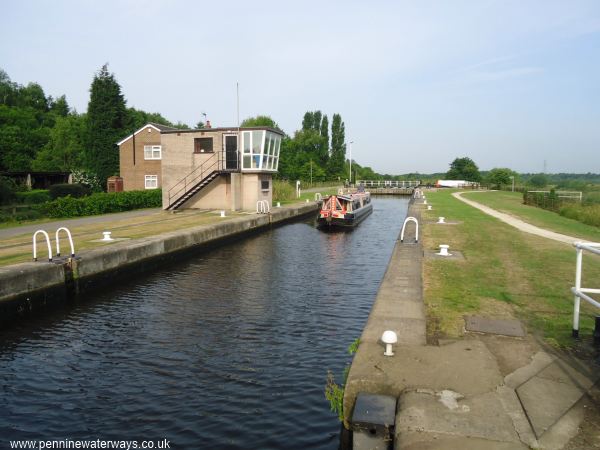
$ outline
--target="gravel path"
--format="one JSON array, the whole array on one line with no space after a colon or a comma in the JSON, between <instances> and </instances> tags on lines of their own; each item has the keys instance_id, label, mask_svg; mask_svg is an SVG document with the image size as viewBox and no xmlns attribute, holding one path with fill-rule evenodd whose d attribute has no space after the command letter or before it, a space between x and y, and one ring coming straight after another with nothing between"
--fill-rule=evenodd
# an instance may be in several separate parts
<instances>
[{"instance_id":1,"label":"gravel path","mask_svg":"<svg viewBox=\"0 0 600 450\"><path fill-rule=\"evenodd\" d=\"M582 242L587 240L571 236L554 232L532 225L510 215L493 209L479 203L462 197L463 192L456 192L451 195L463 202L480 210L487 214L496 218L524 232L572 245L575 242Z\"/></svg>"}]
</instances>

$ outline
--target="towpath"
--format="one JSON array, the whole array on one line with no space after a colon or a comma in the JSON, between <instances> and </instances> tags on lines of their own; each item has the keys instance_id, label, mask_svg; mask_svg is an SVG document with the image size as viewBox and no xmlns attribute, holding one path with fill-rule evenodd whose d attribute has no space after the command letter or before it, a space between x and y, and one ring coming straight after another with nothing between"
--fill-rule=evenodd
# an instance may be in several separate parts
<instances>
[{"instance_id":1,"label":"towpath","mask_svg":"<svg viewBox=\"0 0 600 450\"><path fill-rule=\"evenodd\" d=\"M480 210L485 213L498 219L524 232L572 245L574 242L587 240L576 237L562 234L551 231L535 226L508 214L500 212L475 201L466 199L461 195L465 192L456 192L451 195L465 203Z\"/></svg>"}]
</instances>

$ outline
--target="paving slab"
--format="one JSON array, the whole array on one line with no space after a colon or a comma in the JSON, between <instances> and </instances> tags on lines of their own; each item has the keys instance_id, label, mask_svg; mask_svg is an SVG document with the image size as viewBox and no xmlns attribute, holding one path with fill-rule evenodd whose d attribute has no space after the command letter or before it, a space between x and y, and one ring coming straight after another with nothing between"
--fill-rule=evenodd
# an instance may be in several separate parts
<instances>
[{"instance_id":1,"label":"paving slab","mask_svg":"<svg viewBox=\"0 0 600 450\"><path fill-rule=\"evenodd\" d=\"M524 337L526 334L525 330L520 321L513 319L496 319L478 316L465 316L465 329L468 331L517 337Z\"/></svg>"},{"instance_id":2,"label":"paving slab","mask_svg":"<svg viewBox=\"0 0 600 450\"><path fill-rule=\"evenodd\" d=\"M521 446L522 444L510 418L506 413L499 395L494 391L471 397L463 397L462 394L450 391L441 391L436 393L420 392L409 392L402 395L400 399L399 411L396 417L396 435L400 444L397 448L405 448L402 444L403 436L410 433L433 433L441 435L457 436L482 439L488 441L510 443L514 446Z\"/></svg>"},{"instance_id":3,"label":"paving slab","mask_svg":"<svg viewBox=\"0 0 600 450\"><path fill-rule=\"evenodd\" d=\"M583 396L584 392L573 384L559 382L535 376L523 384L516 391L518 396L538 439L566 413Z\"/></svg>"}]
</instances>

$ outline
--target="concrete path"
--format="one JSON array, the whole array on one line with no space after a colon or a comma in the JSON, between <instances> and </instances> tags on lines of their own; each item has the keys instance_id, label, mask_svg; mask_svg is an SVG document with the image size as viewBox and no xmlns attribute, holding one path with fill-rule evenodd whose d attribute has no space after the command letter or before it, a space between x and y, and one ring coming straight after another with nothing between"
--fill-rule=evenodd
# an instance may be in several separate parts
<instances>
[{"instance_id":1,"label":"concrete path","mask_svg":"<svg viewBox=\"0 0 600 450\"><path fill-rule=\"evenodd\" d=\"M25 225L8 228L0 229L0 239L5 239L27 233L33 233L40 229L54 229L63 226L72 227L80 225L102 223L104 222L109 223L120 220L131 218L151 215L161 212L161 208L146 209L100 215L90 216L78 218L64 219L60 219L56 221L40 223L29 225Z\"/></svg>"},{"instance_id":2,"label":"concrete path","mask_svg":"<svg viewBox=\"0 0 600 450\"><path fill-rule=\"evenodd\" d=\"M587 240L558 233L537 227L512 216L508 214L497 211L482 204L462 197L463 192L456 192L451 195L463 202L480 210L487 214L496 218L524 232L572 245L575 242L584 242Z\"/></svg>"}]
</instances>

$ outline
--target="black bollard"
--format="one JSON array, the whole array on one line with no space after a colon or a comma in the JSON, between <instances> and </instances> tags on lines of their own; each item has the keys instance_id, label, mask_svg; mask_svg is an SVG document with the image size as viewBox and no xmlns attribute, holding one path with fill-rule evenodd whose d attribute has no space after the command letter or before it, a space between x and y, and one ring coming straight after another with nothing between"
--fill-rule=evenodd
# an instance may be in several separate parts
<instances>
[{"instance_id":1,"label":"black bollard","mask_svg":"<svg viewBox=\"0 0 600 450\"><path fill-rule=\"evenodd\" d=\"M595 326L593 334L593 343L594 347L600 347L600 316L596 316L595 319Z\"/></svg>"}]
</instances>

